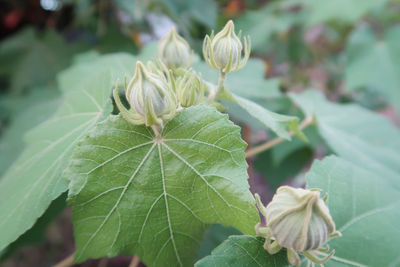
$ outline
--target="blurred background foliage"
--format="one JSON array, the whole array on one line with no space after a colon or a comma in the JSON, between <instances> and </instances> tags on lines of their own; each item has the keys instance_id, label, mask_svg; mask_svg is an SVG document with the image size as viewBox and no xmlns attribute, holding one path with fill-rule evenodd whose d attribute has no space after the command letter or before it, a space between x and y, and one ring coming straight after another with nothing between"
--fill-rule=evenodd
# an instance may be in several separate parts
<instances>
[{"instance_id":1,"label":"blurred background foliage","mask_svg":"<svg viewBox=\"0 0 400 267\"><path fill-rule=\"evenodd\" d=\"M385 116L399 126L400 102L400 0L394 0L212 0L72 0L0 0L0 175L4 173L24 148L24 133L51 116L59 105L62 96L57 85L58 73L72 65L93 60L101 55L115 52L142 53L141 57L151 59L155 41L165 35L175 25L199 55L204 35L221 28L228 19L233 19L238 30L251 37L253 59L245 69L227 81L227 85L233 92L249 98L275 112L302 117L302 113L284 93L291 92L300 92L310 87L320 91L333 101L343 103L354 102ZM298 139L294 139L259 155L256 159L249 161L250 182L252 191L262 194L265 199L270 199L274 190L281 184L304 185L303 172L308 169L313 159L322 157L331 151L321 138L315 128L311 127L304 131L310 142L305 143ZM69 219L70 211L65 208L65 195L53 203L35 226L0 254L5 266L47 266L61 259L73 251L72 227ZM266 131L256 121L249 120L239 107L231 106L228 111L234 120L243 126L243 137L249 144L257 144L275 135ZM238 232L234 229L214 225L207 233L199 253L199 257L205 256L229 235ZM119 257L107 260L110 266L127 266L130 258ZM203 62L198 62L194 69L202 70L207 77L217 77ZM85 262L84 266L108 265L104 260ZM70 86L78 85L81 80L70 79ZM56 221L46 228L52 220L57 217ZM35 247L27 245L40 242Z\"/></svg>"}]
</instances>

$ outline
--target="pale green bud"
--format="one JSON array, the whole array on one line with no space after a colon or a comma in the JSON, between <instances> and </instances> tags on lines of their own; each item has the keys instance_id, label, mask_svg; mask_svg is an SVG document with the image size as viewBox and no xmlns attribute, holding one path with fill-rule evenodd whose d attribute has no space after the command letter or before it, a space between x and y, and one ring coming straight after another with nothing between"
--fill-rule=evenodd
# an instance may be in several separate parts
<instances>
[{"instance_id":1,"label":"pale green bud","mask_svg":"<svg viewBox=\"0 0 400 267\"><path fill-rule=\"evenodd\" d=\"M223 72L226 73L238 70L245 66L249 57L250 53L250 41L249 37L244 38L244 45L242 45L242 41L240 40L241 32L237 35L235 34L234 27L232 20L230 20L221 31L214 36L212 32L211 37L207 35L204 40L203 47L203 55L207 63L212 67L218 69ZM242 52L244 52L244 56L242 59Z\"/></svg>"},{"instance_id":2,"label":"pale green bud","mask_svg":"<svg viewBox=\"0 0 400 267\"><path fill-rule=\"evenodd\" d=\"M205 85L202 79L196 75L195 71L186 71L183 75L179 76L176 80L176 92L177 98L182 107L188 107L199 104L202 100L204 95Z\"/></svg>"},{"instance_id":3,"label":"pale green bud","mask_svg":"<svg viewBox=\"0 0 400 267\"><path fill-rule=\"evenodd\" d=\"M147 126L158 125L162 125L163 121L172 119L175 115L177 110L177 104L176 97L173 91L172 86L173 86L161 72L152 72L145 67L142 62L138 61L136 65L136 71L134 76L126 88L126 98L132 109L128 110L122 105L116 90L114 90L114 96L117 105L123 117L133 124L138 125L144 124Z\"/></svg>"},{"instance_id":4,"label":"pale green bud","mask_svg":"<svg viewBox=\"0 0 400 267\"><path fill-rule=\"evenodd\" d=\"M297 253L302 253L311 261L318 264L325 262L334 254L334 249L326 258L321 259L312 253L316 250L327 250L322 246L331 238L341 234L336 231L334 221L333 221L328 208L324 200L320 198L320 190L309 190L298 188L294 188L287 186L281 186L277 191L272 200L264 209L258 195L256 197L258 206L261 212L265 217L267 223L266 227L256 226L256 231L267 239L264 246L271 254L277 252L283 247L287 249L288 259L291 264L296 266L300 266L300 258Z\"/></svg>"},{"instance_id":5,"label":"pale green bud","mask_svg":"<svg viewBox=\"0 0 400 267\"><path fill-rule=\"evenodd\" d=\"M161 60L168 68L173 69L180 68L184 68L188 67L191 63L192 56L192 52L190 47L186 40L177 33L175 28L172 28L170 32L164 37L160 41L158 49L158 53Z\"/></svg>"},{"instance_id":6,"label":"pale green bud","mask_svg":"<svg viewBox=\"0 0 400 267\"><path fill-rule=\"evenodd\" d=\"M328 239L329 235L335 231L335 224L332 219L328 208L325 203L320 197L320 192L307 190L299 188L294 188L286 186L282 186L277 191L272 200L266 208L266 214L267 226L270 228L273 235L281 246L292 249L298 252L320 248Z\"/></svg>"}]
</instances>

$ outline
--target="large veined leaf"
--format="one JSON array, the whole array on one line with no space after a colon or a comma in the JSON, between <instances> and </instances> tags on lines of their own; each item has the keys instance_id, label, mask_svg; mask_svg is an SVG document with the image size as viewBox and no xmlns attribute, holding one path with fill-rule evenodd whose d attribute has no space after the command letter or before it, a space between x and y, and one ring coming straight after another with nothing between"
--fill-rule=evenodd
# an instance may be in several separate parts
<instances>
[{"instance_id":1,"label":"large veined leaf","mask_svg":"<svg viewBox=\"0 0 400 267\"><path fill-rule=\"evenodd\" d=\"M361 27L355 30L350 37L346 50L347 61L346 66L346 85L349 90L366 89L380 93L390 102L395 106L398 112L400 112L400 63L398 59L400 56L400 26L388 29L385 33L382 39L376 37L372 29L365 27Z\"/></svg>"},{"instance_id":2,"label":"large veined leaf","mask_svg":"<svg viewBox=\"0 0 400 267\"><path fill-rule=\"evenodd\" d=\"M215 109L203 106L197 106L182 110L173 120L167 123L159 138L154 137L151 128L131 125L120 116L111 115L108 119L98 124L80 144L74 152L71 163L65 174L71 180L69 202L73 209L73 218L76 247L75 261L80 262L88 258L112 256L122 253L131 255L135 254L149 266L189 266L193 264L202 236L208 224L217 223L235 227L244 233L253 234L255 224L258 220L258 216L247 180L247 165L244 154L245 145L240 136L240 129Z\"/></svg>"},{"instance_id":3,"label":"large veined leaf","mask_svg":"<svg viewBox=\"0 0 400 267\"><path fill-rule=\"evenodd\" d=\"M332 155L322 161L315 161L307 177L307 188L320 188L330 196L327 203L338 230L342 232L343 236L330 241L329 245L337 251L326 266L399 266L400 261L399 253L400 249L400 191L392 186L383 179L384 174L378 169L374 171L367 170L362 166L358 166Z\"/></svg>"},{"instance_id":4,"label":"large veined leaf","mask_svg":"<svg viewBox=\"0 0 400 267\"><path fill-rule=\"evenodd\" d=\"M111 112L110 94L116 78L111 72L102 72L84 73L86 81L82 81L81 87L75 88L61 85L65 93L63 102L54 116L29 132L26 137L27 146L24 151L0 181L0 250L2 249L32 226L38 217L44 212L51 202L67 189L68 183L63 179L61 174L67 165L73 148L75 144L95 122L101 119L103 114ZM127 61L132 65L119 75L123 77L124 73L133 73L136 58L128 55L116 55L118 66ZM78 75L70 78L81 79ZM109 65L110 69L114 66Z\"/></svg>"},{"instance_id":5,"label":"large veined leaf","mask_svg":"<svg viewBox=\"0 0 400 267\"><path fill-rule=\"evenodd\" d=\"M240 236L232 236L214 250L211 255L204 258L195 264L196 267L213 267L211 266L219 267L224 266L228 267L234 266L238 267L247 266L272 267L281 267L290 266L287 261L286 255L283 251L275 255L271 255L263 248L264 238L244 235Z\"/></svg>"},{"instance_id":6,"label":"large veined leaf","mask_svg":"<svg viewBox=\"0 0 400 267\"><path fill-rule=\"evenodd\" d=\"M385 118L373 112L354 104L340 105L328 101L317 91L310 90L298 95L292 94L291 97L308 115L315 114L318 124L318 128L321 135L333 151L343 158L358 165L367 170L378 170L382 174L381 179L390 181L394 186L399 187L400 173L400 131Z\"/></svg>"}]
</instances>

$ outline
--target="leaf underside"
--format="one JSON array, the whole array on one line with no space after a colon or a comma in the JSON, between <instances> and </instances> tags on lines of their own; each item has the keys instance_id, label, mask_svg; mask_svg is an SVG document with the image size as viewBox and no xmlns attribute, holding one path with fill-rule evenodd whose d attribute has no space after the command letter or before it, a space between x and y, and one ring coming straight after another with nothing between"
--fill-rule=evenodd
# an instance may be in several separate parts
<instances>
[{"instance_id":1,"label":"leaf underside","mask_svg":"<svg viewBox=\"0 0 400 267\"><path fill-rule=\"evenodd\" d=\"M382 178L380 171L371 171L335 156L331 156L321 161L315 161L307 177L307 188L320 188L329 195L327 203L337 228L344 236L330 240L329 244L336 252L334 256L325 266L398 266L400 262L398 251L400 250L400 219L400 190L394 188Z\"/></svg>"},{"instance_id":2,"label":"leaf underside","mask_svg":"<svg viewBox=\"0 0 400 267\"><path fill-rule=\"evenodd\" d=\"M289 96L303 109L306 114L315 116L317 120L319 132L331 149L341 157L367 170L379 173L382 179L391 182L393 186L399 187L400 173L400 131L385 118L380 115L354 104L336 104L328 101L317 91L310 90L298 95L292 94Z\"/></svg>"},{"instance_id":3,"label":"leaf underside","mask_svg":"<svg viewBox=\"0 0 400 267\"><path fill-rule=\"evenodd\" d=\"M247 165L244 155L245 143L241 140L239 127L235 126L223 115L214 109L203 106L197 106L182 111L172 120L167 123L160 137L156 138L150 128L131 125L119 116L112 116L100 123L79 145L73 155L72 163L65 174L71 178L69 202L73 209L73 219L77 251L75 261L80 262L86 259L121 254L135 254L149 266L191 266L196 256L198 247L207 226L213 223L233 226L246 234L254 234L254 225L258 220L258 216L247 180Z\"/></svg>"}]
</instances>

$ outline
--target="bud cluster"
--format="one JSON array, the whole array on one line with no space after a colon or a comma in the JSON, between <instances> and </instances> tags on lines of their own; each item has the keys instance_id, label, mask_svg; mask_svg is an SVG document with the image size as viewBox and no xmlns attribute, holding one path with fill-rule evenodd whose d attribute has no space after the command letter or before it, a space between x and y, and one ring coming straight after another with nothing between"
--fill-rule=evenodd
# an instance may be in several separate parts
<instances>
[{"instance_id":1,"label":"bud cluster","mask_svg":"<svg viewBox=\"0 0 400 267\"><path fill-rule=\"evenodd\" d=\"M266 239L264 247L271 254L277 253L282 248L286 248L289 263L295 266L300 266L301 262L298 253L302 253L309 261L321 265L330 259L334 255L334 250L323 258L318 257L316 254L329 252L329 248L323 245L332 238L341 235L335 228L335 224L325 203L326 198L321 200L319 190L309 190L298 188L294 188L287 186L283 186L278 189L271 202L265 208L258 195L256 195L257 205L260 211L265 218L267 224L264 228L260 223L256 225L256 231L258 235L262 236Z\"/></svg>"},{"instance_id":2,"label":"bud cluster","mask_svg":"<svg viewBox=\"0 0 400 267\"><path fill-rule=\"evenodd\" d=\"M209 92L209 101L213 102L213 97L223 89L223 83L226 73L238 70L246 64L250 53L250 46L249 39L245 37L243 46L239 36L235 35L233 22L229 21L223 29L216 35L206 36L203 46L203 51L206 62L211 66L220 70L221 74L220 81L215 92L211 93L202 78L189 68L193 58L193 53L189 45L184 38L180 36L174 27L160 42L158 49L158 60L153 63L149 62L146 67L142 62L137 61L135 74L125 89L125 97L131 108L129 110L123 105L116 89L114 91L114 99L123 117L129 122L136 125L157 126L162 126L164 121L172 119L181 108L196 105L202 102L205 91ZM243 51L245 56L242 58Z\"/></svg>"},{"instance_id":3,"label":"bud cluster","mask_svg":"<svg viewBox=\"0 0 400 267\"><path fill-rule=\"evenodd\" d=\"M114 91L114 97L116 104L120 111L122 116L129 122L136 125L156 126L162 126L164 121L172 119L181 107L187 107L201 103L204 93L204 82L193 71L186 69L190 65L192 54L191 49L185 40L177 34L175 27L160 41L159 48L159 59L155 63L149 62L146 67L142 62L138 61L136 65L136 70L134 75L125 90L126 99L130 106L129 110L123 105L116 89Z\"/></svg>"}]
</instances>

